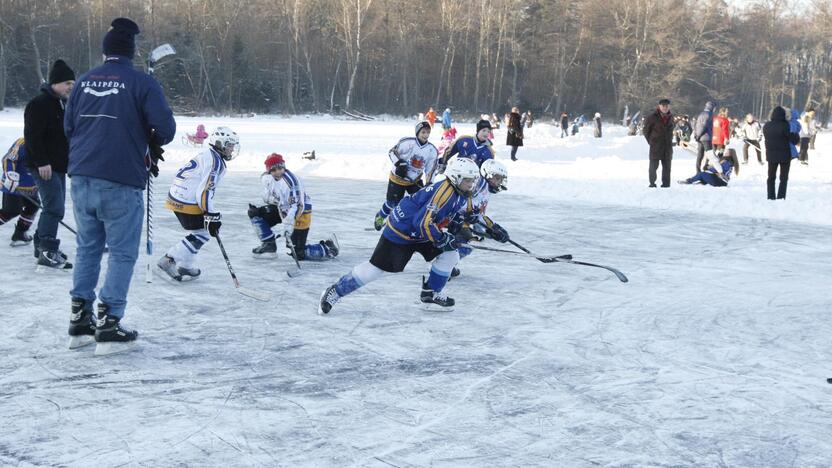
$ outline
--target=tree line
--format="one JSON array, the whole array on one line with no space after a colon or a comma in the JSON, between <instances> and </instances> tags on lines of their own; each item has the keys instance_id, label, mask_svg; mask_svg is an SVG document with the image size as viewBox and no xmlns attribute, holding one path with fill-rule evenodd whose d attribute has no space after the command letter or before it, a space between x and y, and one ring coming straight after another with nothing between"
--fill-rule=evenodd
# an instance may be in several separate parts
<instances>
[{"instance_id":1,"label":"tree line","mask_svg":"<svg viewBox=\"0 0 832 468\"><path fill-rule=\"evenodd\" d=\"M113 18L126 15L140 24L139 49L143 57L156 45L169 41L178 51L177 58L157 70L157 76L177 113L285 113L330 112L341 107L365 112L412 115L431 106L469 113L506 112L513 104L543 114L602 112L606 118L621 117L624 108L650 110L661 96L671 98L675 112L697 112L708 99L730 108L734 115L751 112L765 117L774 105L817 109L822 122L828 121L832 104L832 0L758 0L729 5L722 0L270 0L229 3L217 0L1 0L0 5L0 106L21 106L36 93L53 60L63 58L80 74L101 62L101 40Z\"/></svg>"}]
</instances>

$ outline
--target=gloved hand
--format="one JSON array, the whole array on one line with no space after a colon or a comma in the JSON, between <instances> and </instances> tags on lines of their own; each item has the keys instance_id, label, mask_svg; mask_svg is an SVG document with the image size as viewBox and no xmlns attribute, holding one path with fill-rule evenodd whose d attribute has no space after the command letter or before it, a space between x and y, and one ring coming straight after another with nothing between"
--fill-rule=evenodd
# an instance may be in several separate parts
<instances>
[{"instance_id":1,"label":"gloved hand","mask_svg":"<svg viewBox=\"0 0 832 468\"><path fill-rule=\"evenodd\" d=\"M250 219L252 218L259 217L261 216L260 212L260 208L250 203L248 208L247 213Z\"/></svg>"},{"instance_id":2,"label":"gloved hand","mask_svg":"<svg viewBox=\"0 0 832 468\"><path fill-rule=\"evenodd\" d=\"M456 236L460 232L464 225L465 221L464 216L460 214L456 214L451 220L448 224L447 229L448 232Z\"/></svg>"},{"instance_id":3,"label":"gloved hand","mask_svg":"<svg viewBox=\"0 0 832 468\"><path fill-rule=\"evenodd\" d=\"M395 167L394 171L395 175L401 178L406 178L408 171L408 161L399 160L395 163Z\"/></svg>"},{"instance_id":4,"label":"gloved hand","mask_svg":"<svg viewBox=\"0 0 832 468\"><path fill-rule=\"evenodd\" d=\"M506 230L499 225L494 223L489 230L489 234L491 238L501 243L505 243L509 240L509 236Z\"/></svg>"},{"instance_id":5,"label":"gloved hand","mask_svg":"<svg viewBox=\"0 0 832 468\"><path fill-rule=\"evenodd\" d=\"M5 176L2 182L2 186L11 193L15 191L19 185L20 177L20 173L13 171L9 171L5 173Z\"/></svg>"},{"instance_id":6,"label":"gloved hand","mask_svg":"<svg viewBox=\"0 0 832 468\"><path fill-rule=\"evenodd\" d=\"M159 161L164 161L164 158L162 156L165 150L157 143L152 138L149 143L149 147L150 163L149 172L154 178L158 177L159 171L158 165Z\"/></svg>"},{"instance_id":7,"label":"gloved hand","mask_svg":"<svg viewBox=\"0 0 832 468\"><path fill-rule=\"evenodd\" d=\"M460 242L458 242L454 235L444 231L442 238L438 239L434 245L438 248L444 252L447 252L457 250L459 247Z\"/></svg>"},{"instance_id":8,"label":"gloved hand","mask_svg":"<svg viewBox=\"0 0 832 468\"><path fill-rule=\"evenodd\" d=\"M220 222L221 217L221 213L204 213L204 225L206 230L208 230L210 236L217 237L222 223Z\"/></svg>"}]
</instances>

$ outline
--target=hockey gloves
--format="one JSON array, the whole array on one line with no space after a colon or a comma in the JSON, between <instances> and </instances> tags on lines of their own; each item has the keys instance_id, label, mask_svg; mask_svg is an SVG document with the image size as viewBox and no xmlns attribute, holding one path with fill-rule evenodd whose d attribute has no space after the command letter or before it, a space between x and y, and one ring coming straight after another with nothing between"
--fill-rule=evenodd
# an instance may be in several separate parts
<instances>
[{"instance_id":1,"label":"hockey gloves","mask_svg":"<svg viewBox=\"0 0 832 468\"><path fill-rule=\"evenodd\" d=\"M403 160L398 160L395 164L395 169L394 171L395 175L403 179L407 177L408 171L408 162Z\"/></svg>"},{"instance_id":2,"label":"hockey gloves","mask_svg":"<svg viewBox=\"0 0 832 468\"><path fill-rule=\"evenodd\" d=\"M455 236L447 232L443 232L443 237L437 240L434 245L436 247L444 252L448 252L456 250L460 247L460 242L458 242Z\"/></svg>"},{"instance_id":3,"label":"hockey gloves","mask_svg":"<svg viewBox=\"0 0 832 468\"><path fill-rule=\"evenodd\" d=\"M205 228L208 232L211 237L217 237L222 223L220 222L221 217L221 213L204 213L204 224Z\"/></svg>"},{"instance_id":4,"label":"hockey gloves","mask_svg":"<svg viewBox=\"0 0 832 468\"><path fill-rule=\"evenodd\" d=\"M19 184L20 176L19 172L9 171L6 172L1 185L0 183L0 187L5 188L9 193L13 193L17 188Z\"/></svg>"},{"instance_id":5,"label":"hockey gloves","mask_svg":"<svg viewBox=\"0 0 832 468\"><path fill-rule=\"evenodd\" d=\"M489 236L496 241L503 243L508 242L509 238L507 231L498 224L494 223L491 227L487 229Z\"/></svg>"},{"instance_id":6,"label":"hockey gloves","mask_svg":"<svg viewBox=\"0 0 832 468\"><path fill-rule=\"evenodd\" d=\"M158 177L159 171L158 165L159 161L164 161L162 154L164 153L164 149L157 143L152 138L149 144L149 149L150 163L149 172L154 178Z\"/></svg>"}]
</instances>

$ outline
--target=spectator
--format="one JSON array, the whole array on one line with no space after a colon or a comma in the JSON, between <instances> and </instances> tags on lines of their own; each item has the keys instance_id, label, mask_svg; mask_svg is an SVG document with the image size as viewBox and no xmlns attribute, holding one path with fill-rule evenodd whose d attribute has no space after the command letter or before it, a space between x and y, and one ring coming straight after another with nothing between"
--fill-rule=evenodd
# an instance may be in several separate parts
<instances>
[{"instance_id":1,"label":"spectator","mask_svg":"<svg viewBox=\"0 0 832 468\"><path fill-rule=\"evenodd\" d=\"M760 124L753 115L750 113L746 115L744 124L740 127L739 136L744 141L743 152L743 164L748 164L748 154L749 146L753 146L756 152L758 161L761 166L763 164L760 138L762 134L762 129Z\"/></svg>"},{"instance_id":2,"label":"spectator","mask_svg":"<svg viewBox=\"0 0 832 468\"><path fill-rule=\"evenodd\" d=\"M729 145L730 137L730 122L728 118L728 109L724 107L720 108L717 116L713 118L713 125L712 142L714 151L721 154L728 143Z\"/></svg>"},{"instance_id":3,"label":"spectator","mask_svg":"<svg viewBox=\"0 0 832 468\"><path fill-rule=\"evenodd\" d=\"M436 119L436 113L433 107L429 107L429 109L425 115L425 119L429 124L432 129Z\"/></svg>"},{"instance_id":4,"label":"spectator","mask_svg":"<svg viewBox=\"0 0 832 468\"><path fill-rule=\"evenodd\" d=\"M643 133L650 147L649 182L650 189L656 187L657 171L660 162L662 166L662 187L666 188L670 186L670 178L672 154L673 122L673 117L670 111L670 100L661 98L656 110L645 119Z\"/></svg>"},{"instance_id":5,"label":"spectator","mask_svg":"<svg viewBox=\"0 0 832 468\"><path fill-rule=\"evenodd\" d=\"M125 17L113 21L103 40L104 63L86 73L70 98L64 125L70 145L69 171L77 230L77 263L73 279L70 327L70 348L89 344L90 336L95 335L97 355L123 351L137 338L138 332L124 329L120 323L125 311L129 287L138 253L144 210L143 193L149 174L158 175L158 162L162 152L161 147L173 139L176 127L171 110L158 83L150 76L133 68L135 37L140 32L137 24ZM93 306L105 242L110 248L106 277L100 292L97 320L93 320Z\"/></svg>"},{"instance_id":6,"label":"spectator","mask_svg":"<svg viewBox=\"0 0 832 468\"><path fill-rule=\"evenodd\" d=\"M799 154L799 160L801 164L808 165L808 153L811 139L815 131L814 124L808 112L801 117L800 143Z\"/></svg>"},{"instance_id":7,"label":"spectator","mask_svg":"<svg viewBox=\"0 0 832 468\"><path fill-rule=\"evenodd\" d=\"M564 111L561 115L560 120L560 125L562 130L561 134L561 138L568 136L569 120L568 113Z\"/></svg>"},{"instance_id":8,"label":"spectator","mask_svg":"<svg viewBox=\"0 0 832 468\"><path fill-rule=\"evenodd\" d=\"M786 110L779 106L773 109L770 119L763 127L763 134L765 142L768 165L767 192L769 200L775 200L775 180L778 167L780 171L780 182L776 195L776 199L786 199L786 194L789 170L792 157L791 146L799 142L799 134L792 132L789 123L786 119Z\"/></svg>"},{"instance_id":9,"label":"spectator","mask_svg":"<svg viewBox=\"0 0 832 468\"><path fill-rule=\"evenodd\" d=\"M601 114L597 112L596 111L594 118L594 122L595 126L594 135L597 139L602 137L602 127Z\"/></svg>"},{"instance_id":10,"label":"spectator","mask_svg":"<svg viewBox=\"0 0 832 468\"><path fill-rule=\"evenodd\" d=\"M704 110L699 114L694 122L693 137L698 144L696 163L696 173L701 172L702 162L706 152L713 149L712 141L713 123L712 112L715 105L709 101L705 105Z\"/></svg>"},{"instance_id":11,"label":"spectator","mask_svg":"<svg viewBox=\"0 0 832 468\"><path fill-rule=\"evenodd\" d=\"M530 110L526 110L528 111L523 115L523 117L521 121L521 125L524 129L527 128L532 128L534 120L533 114Z\"/></svg>"},{"instance_id":12,"label":"spectator","mask_svg":"<svg viewBox=\"0 0 832 468\"><path fill-rule=\"evenodd\" d=\"M75 83L75 74L63 60L56 60L49 73L49 82L42 85L39 94L28 103L24 112L24 137L27 155L25 162L36 183L43 207L34 236L34 247L38 265L58 269L71 269L72 265L65 254L59 250L60 242L57 236L58 227L65 214L66 181L68 146L62 123L64 118L66 103Z\"/></svg>"},{"instance_id":13,"label":"spectator","mask_svg":"<svg viewBox=\"0 0 832 468\"><path fill-rule=\"evenodd\" d=\"M511 158L513 162L517 160L516 156L517 150L520 146L523 146L523 130L521 122L521 116L517 107L513 107L510 114L507 130L506 144L511 147Z\"/></svg>"},{"instance_id":14,"label":"spectator","mask_svg":"<svg viewBox=\"0 0 832 468\"><path fill-rule=\"evenodd\" d=\"M806 112L810 115L810 119L813 130L810 140L809 149L814 150L815 148L815 142L816 138L820 125L816 119L816 114L815 109L811 108Z\"/></svg>"},{"instance_id":15,"label":"spectator","mask_svg":"<svg viewBox=\"0 0 832 468\"><path fill-rule=\"evenodd\" d=\"M442 120L443 130L448 130L453 127L452 126L451 109L447 108L443 111Z\"/></svg>"}]
</instances>

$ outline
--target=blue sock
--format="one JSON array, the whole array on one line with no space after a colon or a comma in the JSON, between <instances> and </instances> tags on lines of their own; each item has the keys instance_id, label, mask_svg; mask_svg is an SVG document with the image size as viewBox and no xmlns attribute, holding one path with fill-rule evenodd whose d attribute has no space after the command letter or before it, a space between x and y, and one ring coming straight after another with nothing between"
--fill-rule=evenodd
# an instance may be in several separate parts
<instances>
[{"instance_id":1,"label":"blue sock","mask_svg":"<svg viewBox=\"0 0 832 468\"><path fill-rule=\"evenodd\" d=\"M326 251L323 245L319 243L320 244L307 244L305 248L306 260L322 260L326 258Z\"/></svg>"},{"instance_id":2,"label":"blue sock","mask_svg":"<svg viewBox=\"0 0 832 468\"><path fill-rule=\"evenodd\" d=\"M336 284L336 291L338 295L342 297L347 295L358 289L363 286L352 274L351 272L343 276L342 276Z\"/></svg>"},{"instance_id":3,"label":"blue sock","mask_svg":"<svg viewBox=\"0 0 832 468\"><path fill-rule=\"evenodd\" d=\"M441 292L444 287L448 282L449 276L436 271L432 268L430 272L427 284L428 287L435 292Z\"/></svg>"},{"instance_id":4,"label":"blue sock","mask_svg":"<svg viewBox=\"0 0 832 468\"><path fill-rule=\"evenodd\" d=\"M251 223L255 228L261 241L265 241L274 238L274 235L268 223L261 217L257 216L250 219Z\"/></svg>"}]
</instances>

